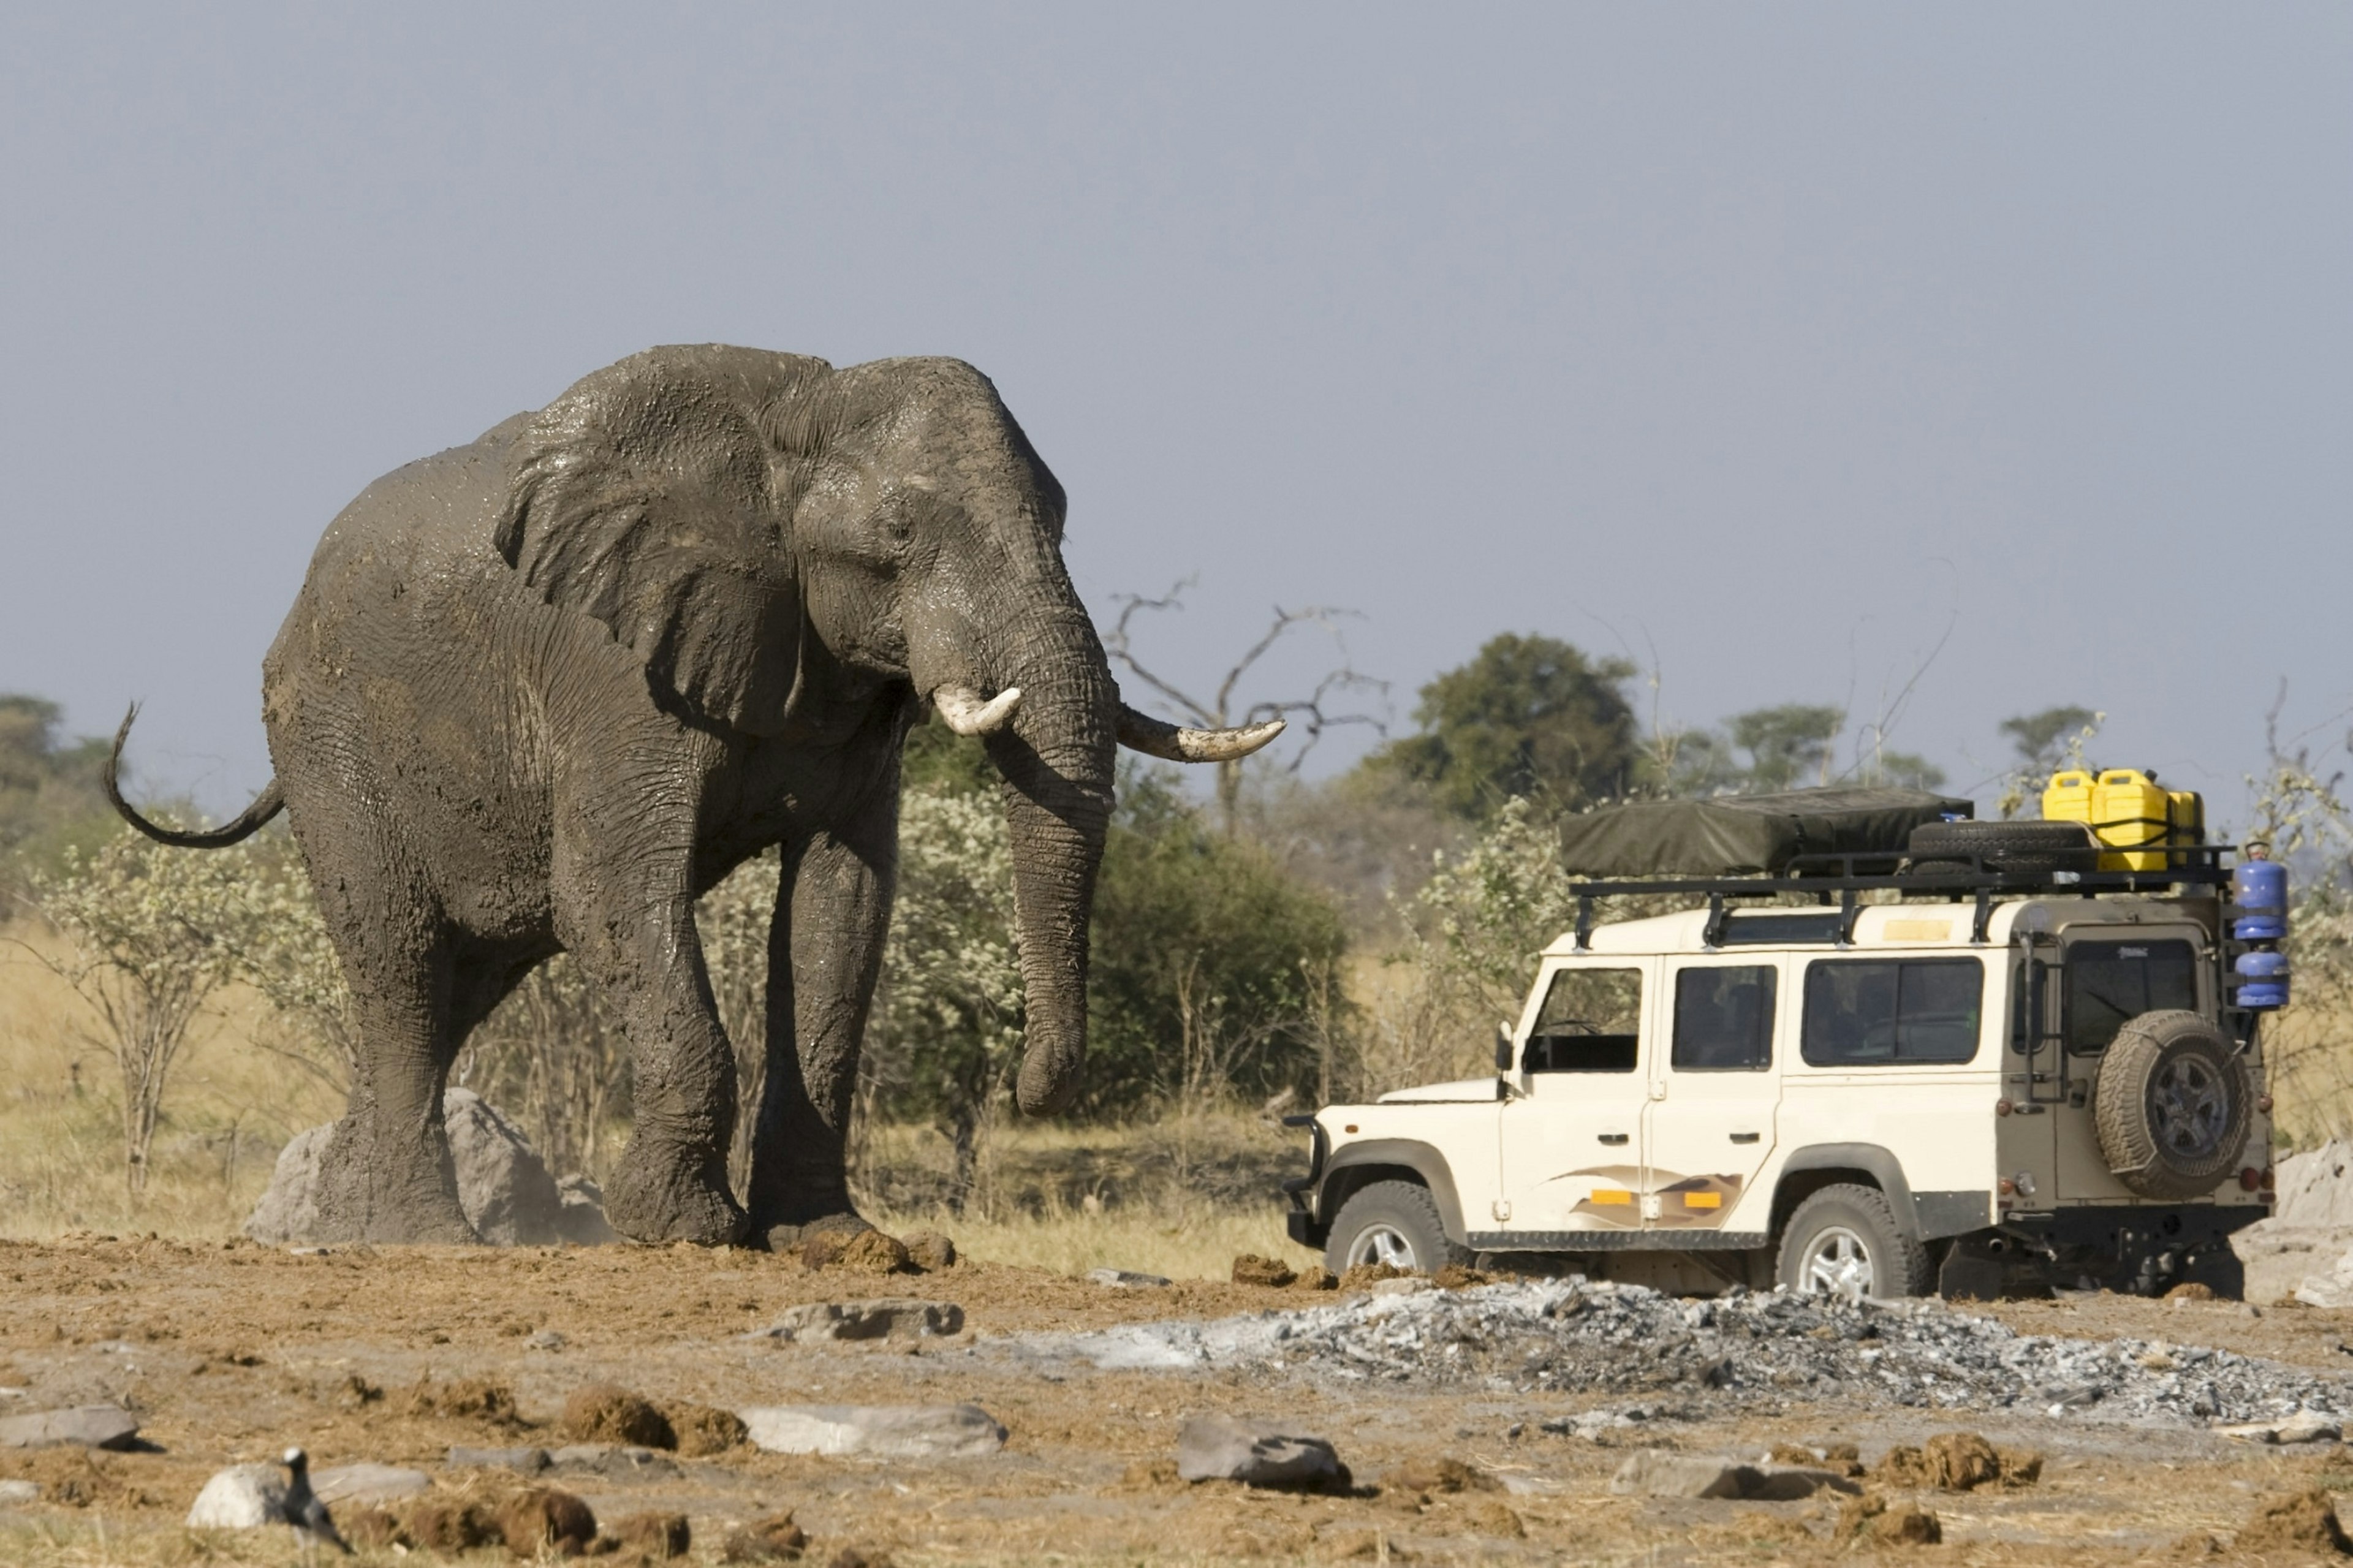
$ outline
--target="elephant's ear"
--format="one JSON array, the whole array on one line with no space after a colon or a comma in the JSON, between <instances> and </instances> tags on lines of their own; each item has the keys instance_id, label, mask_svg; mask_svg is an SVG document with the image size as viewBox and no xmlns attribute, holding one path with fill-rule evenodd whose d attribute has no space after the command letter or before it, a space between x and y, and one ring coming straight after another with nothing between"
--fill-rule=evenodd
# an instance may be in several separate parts
<instances>
[{"instance_id":1,"label":"elephant's ear","mask_svg":"<svg viewBox=\"0 0 2353 1568\"><path fill-rule=\"evenodd\" d=\"M650 679L702 717L756 734L773 734L783 723L799 658L801 603L775 477L780 467L763 430L764 378L715 355L742 356L746 351L654 351L590 376L543 412L518 441L509 493L493 534L496 548L547 603L598 620L642 661Z\"/></svg>"}]
</instances>

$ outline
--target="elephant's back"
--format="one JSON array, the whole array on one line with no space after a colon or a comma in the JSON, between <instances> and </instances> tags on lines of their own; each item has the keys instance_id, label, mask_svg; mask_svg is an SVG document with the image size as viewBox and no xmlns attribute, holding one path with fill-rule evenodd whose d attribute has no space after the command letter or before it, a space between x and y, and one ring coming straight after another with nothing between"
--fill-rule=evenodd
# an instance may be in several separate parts
<instances>
[{"instance_id":1,"label":"elephant's back","mask_svg":"<svg viewBox=\"0 0 2353 1568\"><path fill-rule=\"evenodd\" d=\"M312 558L311 583L361 566L431 566L445 558L477 553L485 546L512 482L517 445L534 416L526 412L509 418L472 442L406 464L372 482L332 520Z\"/></svg>"}]
</instances>

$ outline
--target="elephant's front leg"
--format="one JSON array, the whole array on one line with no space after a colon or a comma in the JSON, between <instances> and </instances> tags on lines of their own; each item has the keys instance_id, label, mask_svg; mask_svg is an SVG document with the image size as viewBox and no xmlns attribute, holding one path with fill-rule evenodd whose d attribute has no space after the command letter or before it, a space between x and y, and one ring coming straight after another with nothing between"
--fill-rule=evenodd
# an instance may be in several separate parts
<instances>
[{"instance_id":1,"label":"elephant's front leg","mask_svg":"<svg viewBox=\"0 0 2353 1568\"><path fill-rule=\"evenodd\" d=\"M726 1161L735 1111L735 1068L709 983L687 893L682 854L677 875L649 889L635 879L586 879L596 889L584 895L563 933L577 963L620 1017L631 1048L633 1125L630 1140L606 1189L606 1215L619 1234L640 1242L690 1241L712 1246L733 1243L744 1234L744 1214L729 1192Z\"/></svg>"},{"instance_id":2,"label":"elephant's front leg","mask_svg":"<svg viewBox=\"0 0 2353 1568\"><path fill-rule=\"evenodd\" d=\"M766 1073L752 1154L747 1199L754 1235L779 1249L816 1228L865 1228L847 1188L846 1142L863 1034L883 954L895 872L896 788L881 791L854 819L787 844L770 949Z\"/></svg>"}]
</instances>

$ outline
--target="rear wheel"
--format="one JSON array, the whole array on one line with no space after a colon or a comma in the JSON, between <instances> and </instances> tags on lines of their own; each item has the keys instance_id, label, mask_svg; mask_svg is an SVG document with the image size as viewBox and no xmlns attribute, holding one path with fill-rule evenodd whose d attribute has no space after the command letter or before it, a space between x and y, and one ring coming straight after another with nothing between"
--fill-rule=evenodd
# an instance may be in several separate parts
<instances>
[{"instance_id":1,"label":"rear wheel","mask_svg":"<svg viewBox=\"0 0 2353 1568\"><path fill-rule=\"evenodd\" d=\"M1778 1259L1777 1282L1794 1293L1838 1296L1848 1300L1922 1295L1929 1289L1931 1269L1925 1247L1897 1223L1892 1206L1880 1190L1852 1183L1823 1187L1799 1204L1785 1227Z\"/></svg>"},{"instance_id":2,"label":"rear wheel","mask_svg":"<svg viewBox=\"0 0 2353 1568\"><path fill-rule=\"evenodd\" d=\"M1380 1263L1405 1271L1434 1272L1448 1264L1468 1264L1472 1254L1448 1239L1440 1215L1428 1189L1415 1183L1395 1180L1372 1183L1351 1195L1342 1206L1332 1226L1326 1249L1326 1266L1336 1275L1357 1264Z\"/></svg>"}]
</instances>

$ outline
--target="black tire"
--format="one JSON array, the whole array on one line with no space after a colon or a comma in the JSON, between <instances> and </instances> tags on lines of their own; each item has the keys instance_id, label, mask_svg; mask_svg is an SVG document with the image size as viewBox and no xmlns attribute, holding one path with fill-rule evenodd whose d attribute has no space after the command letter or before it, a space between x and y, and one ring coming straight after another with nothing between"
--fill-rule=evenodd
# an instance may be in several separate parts
<instances>
[{"instance_id":1,"label":"black tire","mask_svg":"<svg viewBox=\"0 0 2353 1568\"><path fill-rule=\"evenodd\" d=\"M2211 1194L2239 1166L2250 1129L2253 1097L2243 1067L2220 1029L2193 1011L2174 1010L2146 1013L2127 1021L2104 1053L2094 1084L2094 1123L2101 1150L2111 1170L2126 1186L2144 1197L2175 1201Z\"/></svg>"},{"instance_id":2,"label":"black tire","mask_svg":"<svg viewBox=\"0 0 2353 1568\"><path fill-rule=\"evenodd\" d=\"M1799 1203L1785 1226L1777 1258L1776 1280L1793 1293L1886 1298L1924 1295L1930 1289L1932 1271L1927 1250L1906 1227L1900 1226L1886 1197L1878 1188L1852 1184L1825 1185Z\"/></svg>"},{"instance_id":3,"label":"black tire","mask_svg":"<svg viewBox=\"0 0 2353 1568\"><path fill-rule=\"evenodd\" d=\"M2007 872L2083 871L2096 870L2100 850L2088 827L2081 823L2037 821L1960 822L1925 823L1911 831L1907 851L1913 872L1931 875L1968 870L1973 856L1989 869Z\"/></svg>"},{"instance_id":4,"label":"black tire","mask_svg":"<svg viewBox=\"0 0 2353 1568\"><path fill-rule=\"evenodd\" d=\"M1441 1217L1429 1190L1416 1182L1390 1180L1373 1183L1356 1192L1343 1204L1330 1229L1325 1254L1326 1266L1335 1274L1343 1274L1353 1263L1384 1261L1400 1268L1431 1274L1449 1264L1469 1265L1472 1252L1448 1239Z\"/></svg>"}]
</instances>

